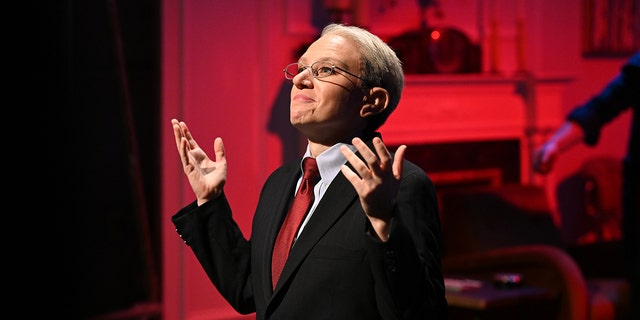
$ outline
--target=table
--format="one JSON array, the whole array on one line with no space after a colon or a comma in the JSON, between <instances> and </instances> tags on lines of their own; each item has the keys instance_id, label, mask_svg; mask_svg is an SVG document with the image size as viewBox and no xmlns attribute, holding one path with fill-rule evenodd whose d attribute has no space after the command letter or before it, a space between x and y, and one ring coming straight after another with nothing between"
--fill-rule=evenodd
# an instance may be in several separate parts
<instances>
[{"instance_id":1,"label":"table","mask_svg":"<svg viewBox=\"0 0 640 320\"><path fill-rule=\"evenodd\" d=\"M533 320L552 319L557 312L557 297L548 289L544 288L521 286L506 288L495 286L492 282L471 279L453 278L445 278L447 288L446 295L449 305L449 320L465 320L469 319L478 320L515 319L522 320L529 319ZM452 279L457 281L451 286Z\"/></svg>"}]
</instances>

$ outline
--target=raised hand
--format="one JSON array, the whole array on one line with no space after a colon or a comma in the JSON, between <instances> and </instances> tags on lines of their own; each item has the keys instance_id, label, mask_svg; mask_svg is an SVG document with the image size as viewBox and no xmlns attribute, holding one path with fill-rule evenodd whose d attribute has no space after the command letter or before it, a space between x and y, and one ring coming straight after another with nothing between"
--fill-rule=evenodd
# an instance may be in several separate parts
<instances>
[{"instance_id":1,"label":"raised hand","mask_svg":"<svg viewBox=\"0 0 640 320\"><path fill-rule=\"evenodd\" d=\"M342 153L353 167L354 172L345 164L340 170L354 187L358 194L364 211L371 222L379 238L385 242L388 238L388 227L393 214L396 198L402 176L402 163L406 147L404 144L397 149L393 158L381 139L376 137L373 142L377 155L359 138L354 138L352 143L365 160L363 161L353 152L344 145L341 149Z\"/></svg>"},{"instance_id":2,"label":"raised hand","mask_svg":"<svg viewBox=\"0 0 640 320\"><path fill-rule=\"evenodd\" d=\"M577 124L571 121L567 121L554 133L555 134L536 150L534 152L532 156L532 162L533 170L538 173L545 174L549 173L553 168L554 164L561 153L570 148L580 143L584 140L584 133L581 127Z\"/></svg>"},{"instance_id":3,"label":"raised hand","mask_svg":"<svg viewBox=\"0 0 640 320\"><path fill-rule=\"evenodd\" d=\"M534 152L532 158L532 166L534 171L541 174L545 174L549 173L552 169L556 159L559 152L556 144L552 142L549 142L544 144L536 150Z\"/></svg>"},{"instance_id":4,"label":"raised hand","mask_svg":"<svg viewBox=\"0 0 640 320\"><path fill-rule=\"evenodd\" d=\"M214 141L214 148L215 160L210 159L204 150L200 147L192 136L186 124L176 119L171 120L177 148L183 167L185 173L196 197L198 206L220 195L226 182L227 164L223 142L221 138L217 137Z\"/></svg>"}]
</instances>

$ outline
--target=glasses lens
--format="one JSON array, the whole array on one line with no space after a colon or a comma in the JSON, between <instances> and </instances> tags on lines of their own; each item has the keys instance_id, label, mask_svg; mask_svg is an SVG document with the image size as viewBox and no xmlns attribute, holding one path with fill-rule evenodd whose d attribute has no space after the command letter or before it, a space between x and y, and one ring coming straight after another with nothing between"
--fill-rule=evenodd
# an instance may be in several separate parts
<instances>
[{"instance_id":1,"label":"glasses lens","mask_svg":"<svg viewBox=\"0 0 640 320\"><path fill-rule=\"evenodd\" d=\"M299 64L298 63L294 63L287 65L284 70L285 78L289 79L293 79L296 75L303 71L303 69L301 68L299 68Z\"/></svg>"},{"instance_id":2,"label":"glasses lens","mask_svg":"<svg viewBox=\"0 0 640 320\"><path fill-rule=\"evenodd\" d=\"M330 62L324 61L320 61L313 64L312 68L317 79L318 78L322 78L330 76L333 72L333 64Z\"/></svg>"},{"instance_id":3,"label":"glasses lens","mask_svg":"<svg viewBox=\"0 0 640 320\"><path fill-rule=\"evenodd\" d=\"M310 66L304 66L297 63L293 63L286 66L284 70L286 80L287 79L293 79L297 75L302 72L304 72L307 68L311 69L312 75L316 78L322 78L327 77L333 74L334 68L333 64L330 62L324 61L320 61L315 63Z\"/></svg>"}]
</instances>

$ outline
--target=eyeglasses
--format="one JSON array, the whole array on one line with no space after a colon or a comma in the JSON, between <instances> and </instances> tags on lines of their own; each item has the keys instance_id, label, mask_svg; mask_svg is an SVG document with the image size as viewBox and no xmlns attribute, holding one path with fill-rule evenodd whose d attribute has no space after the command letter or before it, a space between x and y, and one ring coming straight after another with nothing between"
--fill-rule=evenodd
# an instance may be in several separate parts
<instances>
[{"instance_id":1,"label":"eyeglasses","mask_svg":"<svg viewBox=\"0 0 640 320\"><path fill-rule=\"evenodd\" d=\"M286 79L292 80L295 76L309 69L314 78L319 79L327 77L335 73L335 68L350 75L361 80L366 84L369 82L360 77L348 71L343 68L336 66L332 63L328 61L319 61L307 66L297 63L292 63L286 66L283 70Z\"/></svg>"}]
</instances>

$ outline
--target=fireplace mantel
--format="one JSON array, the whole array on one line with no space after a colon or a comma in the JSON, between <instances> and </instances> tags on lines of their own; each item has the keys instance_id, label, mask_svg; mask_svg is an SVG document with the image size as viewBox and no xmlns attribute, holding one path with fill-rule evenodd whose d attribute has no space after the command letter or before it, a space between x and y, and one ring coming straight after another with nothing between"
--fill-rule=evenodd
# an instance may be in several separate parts
<instances>
[{"instance_id":1,"label":"fireplace mantel","mask_svg":"<svg viewBox=\"0 0 640 320\"><path fill-rule=\"evenodd\" d=\"M455 74L457 75L406 75L404 92L398 108L381 129L385 142L389 145L410 144L421 144L516 139L520 141L521 149L521 176L524 184L530 182L530 163L529 159L531 151L559 126L564 119L563 95L567 84L571 81L571 77L550 77L540 78L525 74L508 77L499 75Z\"/></svg>"}]
</instances>

